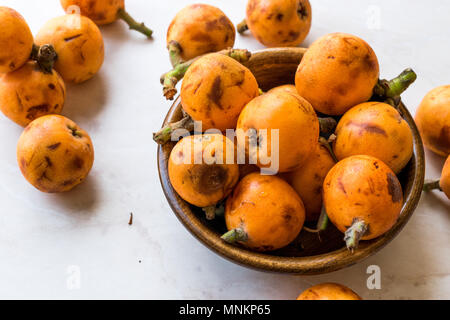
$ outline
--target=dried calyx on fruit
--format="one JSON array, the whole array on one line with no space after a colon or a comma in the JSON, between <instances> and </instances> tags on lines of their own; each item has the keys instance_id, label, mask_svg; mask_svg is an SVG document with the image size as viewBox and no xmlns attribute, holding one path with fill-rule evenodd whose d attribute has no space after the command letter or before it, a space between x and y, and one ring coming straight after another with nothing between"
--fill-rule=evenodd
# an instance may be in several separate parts
<instances>
[{"instance_id":1,"label":"dried calyx on fruit","mask_svg":"<svg viewBox=\"0 0 450 320\"><path fill-rule=\"evenodd\" d=\"M36 61L39 66L43 72L48 73L52 73L54 65L56 61L58 56L54 48L51 44L47 44L41 46L33 45L32 51L30 59Z\"/></svg>"}]
</instances>

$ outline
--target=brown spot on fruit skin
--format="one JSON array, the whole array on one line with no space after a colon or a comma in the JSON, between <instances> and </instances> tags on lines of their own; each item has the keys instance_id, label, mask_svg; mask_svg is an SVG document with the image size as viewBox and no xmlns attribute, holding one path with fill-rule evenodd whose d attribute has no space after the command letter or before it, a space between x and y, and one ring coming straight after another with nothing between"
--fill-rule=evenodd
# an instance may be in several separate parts
<instances>
[{"instance_id":1,"label":"brown spot on fruit skin","mask_svg":"<svg viewBox=\"0 0 450 320\"><path fill-rule=\"evenodd\" d=\"M74 167L77 169L82 169L84 165L84 160L78 157L76 157L73 162Z\"/></svg>"},{"instance_id":2,"label":"brown spot on fruit skin","mask_svg":"<svg viewBox=\"0 0 450 320\"><path fill-rule=\"evenodd\" d=\"M26 160L22 157L20 160L20 166L22 169L23 170L25 169L27 165Z\"/></svg>"},{"instance_id":3,"label":"brown spot on fruit skin","mask_svg":"<svg viewBox=\"0 0 450 320\"><path fill-rule=\"evenodd\" d=\"M294 208L290 206L286 206L284 209L283 218L286 223L289 224L289 223L292 219L293 215L295 215L295 210Z\"/></svg>"},{"instance_id":4,"label":"brown spot on fruit skin","mask_svg":"<svg viewBox=\"0 0 450 320\"><path fill-rule=\"evenodd\" d=\"M300 36L300 32L296 31L291 31L293 30L289 31L288 35L289 37L289 41L294 41Z\"/></svg>"},{"instance_id":5,"label":"brown spot on fruit skin","mask_svg":"<svg viewBox=\"0 0 450 320\"><path fill-rule=\"evenodd\" d=\"M361 128L361 131L365 131L371 133L379 134L383 135L387 137L388 136L385 130L376 125L368 123L358 123L351 121L346 125L351 126L355 126Z\"/></svg>"},{"instance_id":6,"label":"brown spot on fruit skin","mask_svg":"<svg viewBox=\"0 0 450 320\"><path fill-rule=\"evenodd\" d=\"M212 40L210 36L206 33L202 33L201 32L194 34L191 38L191 40L200 42L204 42L209 43L207 42L212 42Z\"/></svg>"},{"instance_id":7,"label":"brown spot on fruit skin","mask_svg":"<svg viewBox=\"0 0 450 320\"><path fill-rule=\"evenodd\" d=\"M397 178L391 173L388 173L387 176L388 188L388 192L391 196L392 197L392 201L395 203L402 201L403 197L402 190Z\"/></svg>"},{"instance_id":8,"label":"brown spot on fruit skin","mask_svg":"<svg viewBox=\"0 0 450 320\"><path fill-rule=\"evenodd\" d=\"M58 143L57 143L47 146L47 149L52 150L52 151L57 149L61 144L60 142Z\"/></svg>"},{"instance_id":9,"label":"brown spot on fruit skin","mask_svg":"<svg viewBox=\"0 0 450 320\"><path fill-rule=\"evenodd\" d=\"M221 105L220 101L223 94L222 83L221 77L220 75L216 77L214 81L210 91L208 95L208 98L213 102L221 109L223 109L223 107Z\"/></svg>"},{"instance_id":10,"label":"brown spot on fruit skin","mask_svg":"<svg viewBox=\"0 0 450 320\"><path fill-rule=\"evenodd\" d=\"M439 137L438 137L434 139L430 139L430 142L436 149L441 150L445 150L446 152L450 152L450 126L445 126L441 129Z\"/></svg>"},{"instance_id":11,"label":"brown spot on fruit skin","mask_svg":"<svg viewBox=\"0 0 450 320\"><path fill-rule=\"evenodd\" d=\"M189 177L197 191L203 194L209 194L214 193L219 190L223 189L226 182L228 178L228 171L220 165L197 165L190 171L190 175Z\"/></svg>"},{"instance_id":12,"label":"brown spot on fruit skin","mask_svg":"<svg viewBox=\"0 0 450 320\"><path fill-rule=\"evenodd\" d=\"M82 36L82 34L78 34L70 37L64 38L65 43L66 42L69 42L73 40Z\"/></svg>"},{"instance_id":13,"label":"brown spot on fruit skin","mask_svg":"<svg viewBox=\"0 0 450 320\"><path fill-rule=\"evenodd\" d=\"M27 114L26 118L30 120L34 120L37 117L38 113L47 113L49 110L49 105L45 104L41 105L31 107L27 110Z\"/></svg>"},{"instance_id":14,"label":"brown spot on fruit skin","mask_svg":"<svg viewBox=\"0 0 450 320\"><path fill-rule=\"evenodd\" d=\"M339 187L346 196L347 194L347 193L344 185L341 178L340 180L339 178L338 183L338 185Z\"/></svg>"},{"instance_id":15,"label":"brown spot on fruit skin","mask_svg":"<svg viewBox=\"0 0 450 320\"><path fill-rule=\"evenodd\" d=\"M53 90L57 87L52 83L51 83L47 85L49 86L48 87L52 90Z\"/></svg>"},{"instance_id":16,"label":"brown spot on fruit skin","mask_svg":"<svg viewBox=\"0 0 450 320\"><path fill-rule=\"evenodd\" d=\"M52 167L53 165L52 161L51 160L47 155L45 158L45 159L47 163L47 167Z\"/></svg>"},{"instance_id":17,"label":"brown spot on fruit skin","mask_svg":"<svg viewBox=\"0 0 450 320\"><path fill-rule=\"evenodd\" d=\"M72 180L66 180L68 181L64 181L62 184L63 187L66 187L71 185L76 181Z\"/></svg>"},{"instance_id":18,"label":"brown spot on fruit skin","mask_svg":"<svg viewBox=\"0 0 450 320\"><path fill-rule=\"evenodd\" d=\"M348 86L344 84L340 84L342 85L338 85L335 89L339 95L345 96L347 94L348 90Z\"/></svg>"}]
</instances>

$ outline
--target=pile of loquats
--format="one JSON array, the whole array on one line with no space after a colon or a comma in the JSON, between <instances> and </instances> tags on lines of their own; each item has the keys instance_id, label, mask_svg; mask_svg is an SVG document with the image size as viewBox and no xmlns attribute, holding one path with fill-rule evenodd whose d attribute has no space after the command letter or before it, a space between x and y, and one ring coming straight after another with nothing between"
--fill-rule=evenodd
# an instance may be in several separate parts
<instances>
[{"instance_id":1,"label":"pile of loquats","mask_svg":"<svg viewBox=\"0 0 450 320\"><path fill-rule=\"evenodd\" d=\"M352 252L357 249L360 241L375 239L389 231L397 222L404 203L404 195L398 176L411 160L413 153L413 133L399 110L400 96L417 78L413 70L407 69L391 81L381 80L378 59L370 44L353 34L331 33L318 39L306 50L295 75L295 86L286 78L286 84L263 93L254 75L245 65L251 58L251 53L243 49L233 49L235 33L228 17L216 7L195 3L181 10L171 23L167 33L167 47L173 69L161 76L164 96L171 101L177 93L176 84L183 79L180 94L183 119L166 125L153 136L158 144L174 143L168 162L168 171L171 184L179 196L192 206L202 208L208 220L222 220L228 230L222 237L223 241L257 252L272 252L292 244L301 231L319 233L327 228L329 220L342 232L348 249ZM312 11L308 0L248 0L246 18L237 28L239 34L249 30L258 41L269 47L287 47L300 45L308 34L311 26ZM442 86L426 95L417 113L416 121L426 146L443 157L450 154L450 86ZM335 284L323 284L307 290L297 299L344 299L357 300L362 299L348 288ZM427 184L424 190L441 189L450 197L450 160L448 158L441 180ZM278 135L266 133L277 129ZM237 160L243 151L243 161ZM228 137L230 130L236 134ZM273 159L275 149L278 159Z\"/></svg>"},{"instance_id":2,"label":"pile of loquats","mask_svg":"<svg viewBox=\"0 0 450 320\"><path fill-rule=\"evenodd\" d=\"M127 22L131 28L143 33L150 38L153 31L134 21L125 10L123 0L101 0L93 2L88 0L61 0L62 7L68 14L52 19L45 24L34 38L27 23L19 13L9 7L0 7L0 48L9 48L0 52L0 109L6 117L25 128L19 140L17 148L17 160L22 173L29 183L42 192L56 193L69 191L86 179L93 165L94 159L94 149L90 136L71 120L61 115L66 97L66 82L76 84L87 81L97 74L104 62L104 42L98 25L108 24L120 18Z\"/></svg>"},{"instance_id":3,"label":"pile of loquats","mask_svg":"<svg viewBox=\"0 0 450 320\"><path fill-rule=\"evenodd\" d=\"M208 220L221 219L228 230L222 240L258 252L276 251L291 244L302 231L320 234L332 222L342 233L349 251L357 250L360 241L375 239L390 230L398 219L404 202L402 187L397 177L413 156L413 133L399 110L400 96L416 79L416 74L409 68L392 80L380 80L378 57L368 43L353 34L333 33L317 39L303 56L295 75L295 85L289 83L262 93L254 74L244 65L252 58L249 50L233 48L237 29L221 9L205 4L193 4L181 10L174 18L167 31L167 46L172 69L161 77L164 96L171 101L177 95L177 83L183 79L180 94L184 116L181 121L167 124L153 136L157 144L174 143L168 162L170 182L180 197L193 206L202 208ZM24 177L40 191L52 193L69 191L86 179L94 163L94 148L90 136L71 120L61 115L66 97L66 83L80 84L95 76L104 62L104 45L99 26L122 19L132 28L150 38L153 32L142 23L136 22L125 10L124 0L60 0L67 14L48 21L34 37L23 17L13 9L0 6L0 47L9 49L0 51L0 108L4 115L24 128L17 147L17 160ZM238 33L250 32L262 44L269 47L291 47L300 45L310 32L313 11L308 0L248 0L245 20L237 26ZM450 155L450 84L433 90L423 99L416 116L416 122L426 147L445 158ZM361 299L355 292L341 285L329 283L312 287L299 296L299 300L322 299ZM450 159L448 157L440 180L425 184L425 190L441 189L450 199ZM236 133L231 139L225 134L231 130Z\"/></svg>"}]
</instances>

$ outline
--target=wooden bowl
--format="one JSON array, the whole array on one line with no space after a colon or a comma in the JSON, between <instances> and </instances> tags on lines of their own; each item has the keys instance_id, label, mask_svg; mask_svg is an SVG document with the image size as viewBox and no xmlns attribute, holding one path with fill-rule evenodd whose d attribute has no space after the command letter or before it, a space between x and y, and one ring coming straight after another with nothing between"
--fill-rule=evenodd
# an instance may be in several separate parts
<instances>
[{"instance_id":1,"label":"wooden bowl","mask_svg":"<svg viewBox=\"0 0 450 320\"><path fill-rule=\"evenodd\" d=\"M320 235L320 242L317 235L302 231L297 240L287 247L278 251L267 253L256 253L239 246L227 244L219 238L226 230L224 219L220 217L214 221L207 221L201 209L191 206L179 197L172 187L168 177L168 159L174 143L170 143L158 147L158 164L161 183L166 197L173 211L186 228L199 240L214 252L234 262L244 266L265 271L310 275L321 274L335 271L353 265L374 254L390 242L404 227L412 215L421 196L424 179L424 152L422 142L412 117L402 103L400 110L412 130L414 138L414 154L410 162L399 176L404 191L405 201L399 220L391 230L379 238L369 241L362 241L358 249L352 255L346 248L343 239L344 235L330 224L329 228ZM246 65L254 74L261 88L265 91L279 85L294 83L295 73L306 49L300 48L278 48L255 52L250 60ZM179 120L182 116L179 97L169 111L165 120L164 124Z\"/></svg>"}]
</instances>

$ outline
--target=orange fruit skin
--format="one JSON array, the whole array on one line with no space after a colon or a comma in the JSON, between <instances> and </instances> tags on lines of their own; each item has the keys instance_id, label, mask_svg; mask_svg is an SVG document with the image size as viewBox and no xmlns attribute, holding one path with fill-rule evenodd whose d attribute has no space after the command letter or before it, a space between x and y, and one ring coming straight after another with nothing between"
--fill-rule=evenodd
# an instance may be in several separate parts
<instances>
[{"instance_id":1,"label":"orange fruit skin","mask_svg":"<svg viewBox=\"0 0 450 320\"><path fill-rule=\"evenodd\" d=\"M25 64L29 59L33 45L33 36L28 25L22 16L16 11L10 8L0 6L0 23L1 27L0 36L0 62L0 73L8 73L16 70Z\"/></svg>"},{"instance_id":2,"label":"orange fruit skin","mask_svg":"<svg viewBox=\"0 0 450 320\"><path fill-rule=\"evenodd\" d=\"M297 46L302 43L310 31L312 18L312 10L309 0L249 0L247 5L246 14L246 19L248 27L255 38L261 43L268 47L290 47Z\"/></svg>"},{"instance_id":3,"label":"orange fruit skin","mask_svg":"<svg viewBox=\"0 0 450 320\"><path fill-rule=\"evenodd\" d=\"M167 32L167 44L172 41L178 42L182 50L181 55L182 59L186 61L207 53L220 51L234 46L236 33L234 25L224 13L219 9L213 6L204 4L192 4L179 11L172 21Z\"/></svg>"},{"instance_id":4,"label":"orange fruit skin","mask_svg":"<svg viewBox=\"0 0 450 320\"><path fill-rule=\"evenodd\" d=\"M17 148L17 159L21 172L28 181L32 185L42 192L53 193L67 192L85 180L89 173L93 165L94 157L94 151L92 142L88 134L77 126L74 122L60 115L46 115L35 120L26 127L19 140Z\"/></svg>"},{"instance_id":5,"label":"orange fruit skin","mask_svg":"<svg viewBox=\"0 0 450 320\"><path fill-rule=\"evenodd\" d=\"M171 184L180 197L189 203L199 207L208 207L216 204L229 195L239 179L239 167L236 163L234 156L234 143L223 135L219 134L206 134L204 135L188 136L179 141L173 149L170 156L168 165L169 177ZM211 163L203 156L214 154L216 159ZM233 157L227 162L228 156Z\"/></svg>"},{"instance_id":6,"label":"orange fruit skin","mask_svg":"<svg viewBox=\"0 0 450 320\"><path fill-rule=\"evenodd\" d=\"M295 86L296 85L288 84L286 85L284 85L276 87L268 91L268 93L280 92L287 92L292 94L299 95L297 90Z\"/></svg>"},{"instance_id":7,"label":"orange fruit skin","mask_svg":"<svg viewBox=\"0 0 450 320\"><path fill-rule=\"evenodd\" d=\"M333 33L324 36L315 41L310 47L303 57L296 73L296 86L300 95L310 102L317 111L329 115L341 115L355 105L365 102L371 98L375 86L379 78L379 66L377 57L371 47L363 40L353 35L342 33Z\"/></svg>"},{"instance_id":8,"label":"orange fruit skin","mask_svg":"<svg viewBox=\"0 0 450 320\"><path fill-rule=\"evenodd\" d=\"M227 56L217 53L213 53L202 57L192 64L186 73L181 88L181 101L183 109L196 121L202 121L203 131L210 129L217 129L223 132L227 129L235 129L239 115L246 104L259 95L259 89L257 81L251 71L235 60Z\"/></svg>"},{"instance_id":9,"label":"orange fruit skin","mask_svg":"<svg viewBox=\"0 0 450 320\"><path fill-rule=\"evenodd\" d=\"M80 14L89 18L94 21L98 25L102 25L109 24L117 20L117 13L119 9L124 9L125 7L124 0L60 0L63 9L67 12L70 6L78 6L80 9Z\"/></svg>"},{"instance_id":10,"label":"orange fruit skin","mask_svg":"<svg viewBox=\"0 0 450 320\"><path fill-rule=\"evenodd\" d=\"M444 166L443 169L440 182L440 186L442 190L450 200L450 156L449 156L446 161Z\"/></svg>"},{"instance_id":11,"label":"orange fruit skin","mask_svg":"<svg viewBox=\"0 0 450 320\"><path fill-rule=\"evenodd\" d=\"M360 296L353 291L347 287L339 284L333 283L323 283L325 284L320 284L312 287L303 292L296 300L363 300Z\"/></svg>"},{"instance_id":12,"label":"orange fruit skin","mask_svg":"<svg viewBox=\"0 0 450 320\"><path fill-rule=\"evenodd\" d=\"M413 139L412 132L408 124L401 116L397 110L391 106L385 103L375 102L366 102L358 105L346 112L339 122L336 131L336 139L333 146L336 157L341 160L353 155L369 155L378 158L388 165L397 175L407 164L411 158L413 153Z\"/></svg>"},{"instance_id":13,"label":"orange fruit skin","mask_svg":"<svg viewBox=\"0 0 450 320\"><path fill-rule=\"evenodd\" d=\"M425 146L438 155L446 157L450 154L450 85L443 85L432 90L425 96L418 109L415 117L415 121L419 130Z\"/></svg>"},{"instance_id":14,"label":"orange fruit skin","mask_svg":"<svg viewBox=\"0 0 450 320\"><path fill-rule=\"evenodd\" d=\"M32 121L41 116L49 114L58 114L62 111L65 100L66 91L64 82L57 72L53 70L51 74L47 74L40 70L36 62L30 61L17 70L9 73L0 78L0 109L10 119L21 126L25 127Z\"/></svg>"},{"instance_id":15,"label":"orange fruit skin","mask_svg":"<svg viewBox=\"0 0 450 320\"><path fill-rule=\"evenodd\" d=\"M288 183L281 179L275 176L264 176L257 173L251 173L242 179L237 186L226 202L225 218L228 231L237 228L242 228L248 235L248 241L241 243L248 248L257 251L272 251L286 246L295 240L303 227L305 216L305 210L301 199Z\"/></svg>"},{"instance_id":16,"label":"orange fruit skin","mask_svg":"<svg viewBox=\"0 0 450 320\"><path fill-rule=\"evenodd\" d=\"M272 155L272 149L279 154L279 161L278 172L286 172L293 171L300 167L306 162L308 158L315 150L319 136L319 124L317 116L309 102L297 95L284 91L277 90L262 95L249 102L239 117L236 134L239 148L245 147L248 156L258 160L258 166L262 168L268 168L274 165L270 159L270 163L263 163L262 158L266 153L271 157ZM259 134L266 132L268 138L263 138L260 142L257 148L251 148L249 144L249 139L247 132L252 129L257 130ZM276 144L272 144L272 130L279 130L279 139L278 150Z\"/></svg>"},{"instance_id":17,"label":"orange fruit skin","mask_svg":"<svg viewBox=\"0 0 450 320\"><path fill-rule=\"evenodd\" d=\"M328 173L334 166L336 164L329 152L324 146L319 145L303 166L293 172L282 174L282 178L286 180L295 190L303 201L306 211L306 222L317 221L322 211L323 199L322 195L323 191L323 183Z\"/></svg>"},{"instance_id":18,"label":"orange fruit skin","mask_svg":"<svg viewBox=\"0 0 450 320\"><path fill-rule=\"evenodd\" d=\"M331 169L326 178L324 184L324 203L328 216L332 222L341 232L345 232L353 223L357 219L364 220L368 226L368 230L361 240L369 240L374 239L382 235L391 229L398 219L403 205L403 195L402 188L394 172L385 164L380 160L370 156L359 155L344 159Z\"/></svg>"},{"instance_id":19,"label":"orange fruit skin","mask_svg":"<svg viewBox=\"0 0 450 320\"><path fill-rule=\"evenodd\" d=\"M90 19L84 16L80 16L75 14L68 14L68 15L57 17L50 20L42 27L36 36L35 40L37 45L52 44L57 52L58 56L54 67L66 82L80 83L91 79L100 69L104 60L104 45L102 35L97 25Z\"/></svg>"}]
</instances>

